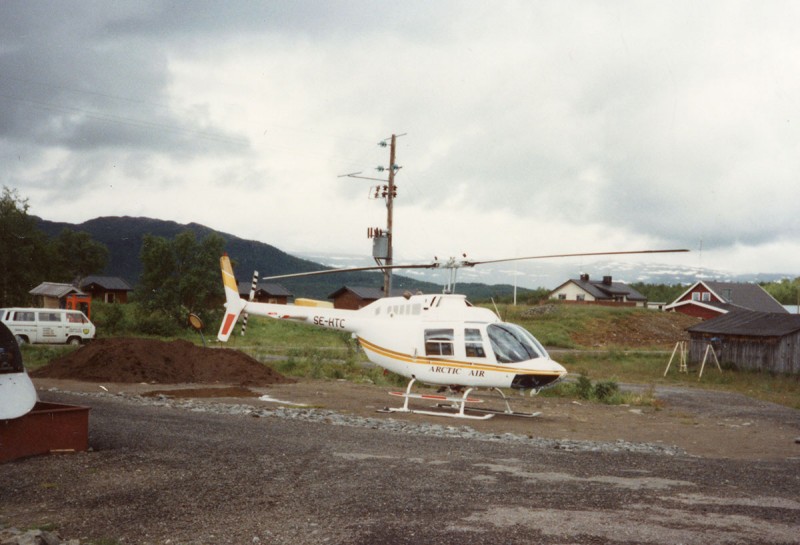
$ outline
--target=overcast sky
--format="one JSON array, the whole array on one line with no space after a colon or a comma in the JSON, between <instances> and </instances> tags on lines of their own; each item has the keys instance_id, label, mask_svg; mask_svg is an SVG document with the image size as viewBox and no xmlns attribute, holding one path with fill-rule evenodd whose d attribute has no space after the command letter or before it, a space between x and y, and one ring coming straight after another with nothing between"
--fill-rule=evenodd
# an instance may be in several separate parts
<instances>
[{"instance_id":1,"label":"overcast sky","mask_svg":"<svg viewBox=\"0 0 800 545\"><path fill-rule=\"evenodd\" d=\"M778 272L800 276L800 32L800 2L424 1L270 2L7 1L0 4L0 182L29 200L30 213L55 221L81 222L100 216L129 215L196 223L292 251L371 254L366 228L386 226L384 201L370 199L370 181L339 176L360 171L364 177L382 177L376 166L388 166L389 150L377 143L397 133L398 192L394 234L396 259L418 260L467 253L473 260L567 252L685 247L694 252L661 259L666 263L715 268L735 273Z\"/></svg>"}]
</instances>

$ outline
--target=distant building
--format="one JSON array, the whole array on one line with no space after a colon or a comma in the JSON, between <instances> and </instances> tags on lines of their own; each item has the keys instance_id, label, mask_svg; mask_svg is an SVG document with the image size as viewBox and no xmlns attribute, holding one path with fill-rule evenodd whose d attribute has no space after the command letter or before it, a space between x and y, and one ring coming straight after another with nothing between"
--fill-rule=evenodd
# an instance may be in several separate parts
<instances>
[{"instance_id":1,"label":"distant building","mask_svg":"<svg viewBox=\"0 0 800 545\"><path fill-rule=\"evenodd\" d=\"M44 282L28 292L33 296L34 306L44 308L66 308L66 301L69 296L75 296L84 297L88 295L72 284Z\"/></svg>"},{"instance_id":2,"label":"distant building","mask_svg":"<svg viewBox=\"0 0 800 545\"><path fill-rule=\"evenodd\" d=\"M600 280L591 280L589 274L583 274L577 279L568 280L549 293L549 299L553 299L573 303L586 303L606 305L635 306L646 306L647 298L636 290L623 282L614 282L611 276L605 276Z\"/></svg>"},{"instance_id":3,"label":"distant building","mask_svg":"<svg viewBox=\"0 0 800 545\"><path fill-rule=\"evenodd\" d=\"M788 313L785 308L758 284L709 281L698 281L689 288L673 302L665 307L665 311L674 311L705 319L709 319L723 315L733 310L747 310L774 313Z\"/></svg>"},{"instance_id":4,"label":"distant building","mask_svg":"<svg viewBox=\"0 0 800 545\"><path fill-rule=\"evenodd\" d=\"M255 291L253 300L257 302L280 304L288 304L289 300L293 297L293 294L280 284L268 283L258 283ZM246 299L250 299L250 292L252 287L252 283L244 282L238 282L238 290L241 298Z\"/></svg>"},{"instance_id":5,"label":"distant building","mask_svg":"<svg viewBox=\"0 0 800 545\"><path fill-rule=\"evenodd\" d=\"M92 275L83 279L80 283L80 289L89 294L93 301L100 301L108 303L128 303L128 293L134 290L125 280L119 277L101 276L96 276Z\"/></svg>"},{"instance_id":6,"label":"distant building","mask_svg":"<svg viewBox=\"0 0 800 545\"><path fill-rule=\"evenodd\" d=\"M787 313L754 311L738 309L734 309L723 315L710 319L688 328L691 340L689 354L690 361L701 362L709 343L713 347L719 360L724 363L730 363L739 369L791 374L800 374L800 316Z\"/></svg>"},{"instance_id":7,"label":"distant building","mask_svg":"<svg viewBox=\"0 0 800 545\"><path fill-rule=\"evenodd\" d=\"M334 308L356 310L361 308L383 297L384 293L383 288L362 287L344 286L327 296L333 300ZM406 290L396 289L391 290L391 296L402 296Z\"/></svg>"}]
</instances>

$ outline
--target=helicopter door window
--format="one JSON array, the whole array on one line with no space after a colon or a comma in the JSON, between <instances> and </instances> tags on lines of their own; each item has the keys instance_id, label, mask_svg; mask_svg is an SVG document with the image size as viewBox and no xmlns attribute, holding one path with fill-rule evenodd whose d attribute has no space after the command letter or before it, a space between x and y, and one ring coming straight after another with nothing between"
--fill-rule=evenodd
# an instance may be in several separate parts
<instances>
[{"instance_id":1,"label":"helicopter door window","mask_svg":"<svg viewBox=\"0 0 800 545\"><path fill-rule=\"evenodd\" d=\"M480 330L467 328L465 331L465 352L467 357L474 357L483 358L486 356Z\"/></svg>"},{"instance_id":2,"label":"helicopter door window","mask_svg":"<svg viewBox=\"0 0 800 545\"><path fill-rule=\"evenodd\" d=\"M454 329L430 329L425 331L425 345L426 355L433 355L452 356L454 353L453 349Z\"/></svg>"}]
</instances>

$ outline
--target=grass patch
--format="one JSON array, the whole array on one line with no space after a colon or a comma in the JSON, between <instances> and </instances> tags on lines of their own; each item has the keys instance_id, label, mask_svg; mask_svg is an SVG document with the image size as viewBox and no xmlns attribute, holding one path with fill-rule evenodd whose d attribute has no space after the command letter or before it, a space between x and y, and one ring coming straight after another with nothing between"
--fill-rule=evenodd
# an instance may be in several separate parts
<instances>
[{"instance_id":1,"label":"grass patch","mask_svg":"<svg viewBox=\"0 0 800 545\"><path fill-rule=\"evenodd\" d=\"M611 405L659 406L659 402L654 396L654 389L650 388L641 393L627 392L621 391L618 383L612 379L593 382L586 374L581 373L575 381L562 382L552 388L546 389L540 393L545 397L555 397L573 399L579 399Z\"/></svg>"},{"instance_id":2,"label":"grass patch","mask_svg":"<svg viewBox=\"0 0 800 545\"><path fill-rule=\"evenodd\" d=\"M28 371L32 371L46 365L52 360L70 353L78 349L80 347L68 345L40 345L22 344L20 348L23 364Z\"/></svg>"},{"instance_id":3,"label":"grass patch","mask_svg":"<svg viewBox=\"0 0 800 545\"><path fill-rule=\"evenodd\" d=\"M608 350L601 352L584 352L576 351L554 357L567 368L571 375L585 374L597 380L613 380L623 383L653 385L671 385L710 389L738 393L759 399L795 408L800 410L800 377L791 375L778 375L747 371L724 370L720 372L715 366L706 365L702 378L698 377L699 365L689 365L688 373L679 373L674 361L666 377L663 376L670 355L659 352Z\"/></svg>"},{"instance_id":4,"label":"grass patch","mask_svg":"<svg viewBox=\"0 0 800 545\"><path fill-rule=\"evenodd\" d=\"M553 304L536 307L501 305L498 310L503 319L522 325L549 347L569 349L568 353L553 353L554 358L565 366L573 377L584 375L591 377L592 389L605 382L647 385L643 394L616 391L598 396L612 403L627 403L633 405L651 405L658 402L652 397L652 388L662 385L697 387L732 392L800 409L800 376L774 375L767 373L727 370L720 373L715 366L707 364L702 378L698 380L698 368L690 365L688 373L679 373L675 361L666 377L663 376L669 357L669 352L619 347L588 351L575 350L577 345L572 339L575 334L601 334L607 326L639 316L651 316L654 311L635 309ZM227 344L217 343L213 334L206 333L206 344L241 350L288 376L351 381L397 386L406 385L406 379L369 363L350 334L339 331L322 329L289 321L251 317L245 337L235 333ZM21 348L27 370L37 369L53 359L77 349L71 346L25 345ZM565 382L544 391L543 395L581 398L579 393L571 391L573 382ZM162 339L166 341L182 338L199 345L203 343L199 335L187 327L176 336ZM599 388L614 390L610 384ZM207 329L217 329L208 323Z\"/></svg>"}]
</instances>

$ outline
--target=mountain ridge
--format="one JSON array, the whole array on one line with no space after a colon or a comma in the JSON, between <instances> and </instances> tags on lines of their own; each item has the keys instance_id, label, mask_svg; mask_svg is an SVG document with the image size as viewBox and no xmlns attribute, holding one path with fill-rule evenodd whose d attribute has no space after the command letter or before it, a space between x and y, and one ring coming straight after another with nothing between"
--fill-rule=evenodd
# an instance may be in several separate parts
<instances>
[{"instance_id":1,"label":"mountain ridge","mask_svg":"<svg viewBox=\"0 0 800 545\"><path fill-rule=\"evenodd\" d=\"M134 287L143 271L139 257L143 237L147 234L170 239L187 230L193 232L198 241L215 232L225 240L225 251L233 260L238 281L249 281L254 270L258 270L261 277L321 270L331 268L311 260L294 256L267 243L245 239L196 223L180 224L175 221L133 216L102 216L77 224L52 221L36 217L38 226L48 237L55 237L64 229L86 232L95 240L109 248L109 262L101 274L121 277ZM298 296L323 299L343 286L383 287L383 274L378 272L348 272L298 279L283 279L278 282ZM513 285L475 283L459 284L459 292L476 299L502 296L512 294ZM393 274L393 288L437 293L442 291L442 284L410 278L401 275Z\"/></svg>"}]
</instances>

